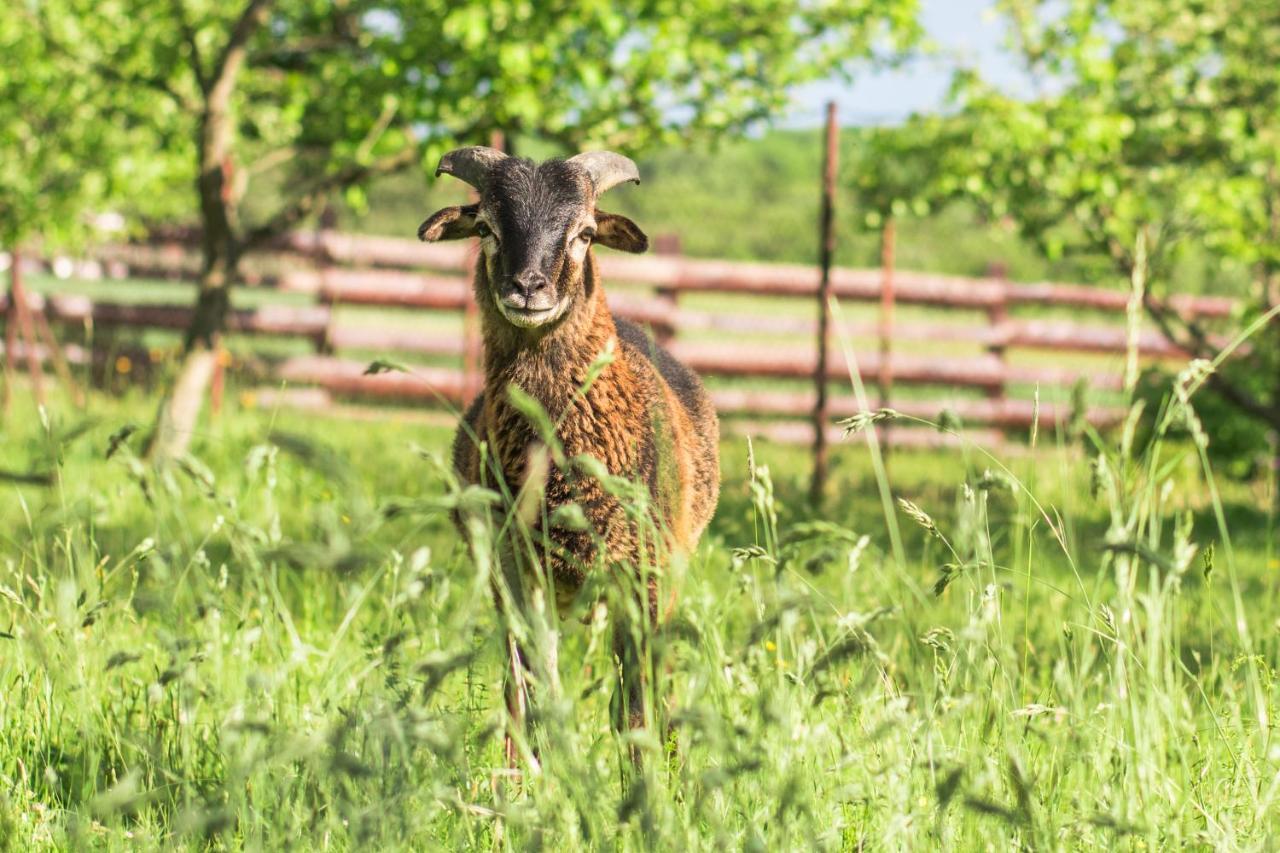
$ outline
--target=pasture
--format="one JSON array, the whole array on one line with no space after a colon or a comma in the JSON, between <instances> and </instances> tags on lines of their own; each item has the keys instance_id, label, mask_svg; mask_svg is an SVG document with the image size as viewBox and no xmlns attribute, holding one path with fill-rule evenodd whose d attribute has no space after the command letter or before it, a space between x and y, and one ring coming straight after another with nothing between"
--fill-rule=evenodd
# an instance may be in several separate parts
<instances>
[{"instance_id":1,"label":"pasture","mask_svg":"<svg viewBox=\"0 0 1280 853\"><path fill-rule=\"evenodd\" d=\"M0 850L632 850L1280 850L1280 232L1280 5L1239 0L895 0L707 3L233 0L21 0L0 21L0 321ZM469 428L485 440L451 447L462 406Z\"/></svg>"},{"instance_id":2,"label":"pasture","mask_svg":"<svg viewBox=\"0 0 1280 853\"><path fill-rule=\"evenodd\" d=\"M6 426L0 557L0 775L0 842L56 849L264 848L333 849L692 849L1270 848L1280 834L1280 750L1273 738L1280 639L1274 482L1233 483L1211 475L1182 406L1168 409L1168 436L1036 434L1027 448L994 457L977 448L894 453L883 476L862 431L834 447L833 499L819 516L806 507L807 455L792 446L725 441L722 503L707 537L682 570L682 593L670 623L653 638L670 685L669 737L611 730L612 661L602 613L587 606L563 623L539 614L559 642L559 673L541 680L532 736L542 770L511 779L502 752L502 638L486 579L459 544L447 513L461 498L445 469L450 429L392 416L366 423L230 403L176 466L157 472L134 455L156 400L136 390L115 398L92 392L84 410L58 398L41 415L20 390ZM629 747L645 755L643 775L627 779Z\"/></svg>"}]
</instances>

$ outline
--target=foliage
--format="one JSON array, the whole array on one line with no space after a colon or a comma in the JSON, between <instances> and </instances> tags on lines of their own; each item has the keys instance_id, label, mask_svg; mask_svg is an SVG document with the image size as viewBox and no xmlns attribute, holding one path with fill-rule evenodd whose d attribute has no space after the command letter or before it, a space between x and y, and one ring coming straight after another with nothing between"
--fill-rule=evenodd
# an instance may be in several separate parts
<instances>
[{"instance_id":1,"label":"foliage","mask_svg":"<svg viewBox=\"0 0 1280 853\"><path fill-rule=\"evenodd\" d=\"M1135 265L1140 232L1149 251L1153 289L1147 308L1156 323L1197 356L1214 351L1206 329L1160 306L1170 267L1191 252L1204 252L1214 259L1209 276L1221 269L1245 271L1251 281L1250 320L1280 300L1280 8L1243 0L1206 4L1192 0L1079 0L1066 4L1042 0L1007 0L1001 4L1038 89L1031 98L1001 92L968 72L957 79L956 94L971 133L968 188L997 215L1009 215L1051 256L1081 251L1110 258L1117 273L1126 278ZM1253 352L1214 377L1214 390L1236 410L1280 431L1280 388L1275 380L1280 334L1259 338Z\"/></svg>"},{"instance_id":2,"label":"foliage","mask_svg":"<svg viewBox=\"0 0 1280 853\"><path fill-rule=\"evenodd\" d=\"M223 155L230 158L229 190L248 231L305 216L321 202L314 192L357 186L379 171L404 168L411 161L391 155L413 146L414 160L432 168L441 151L458 141L485 141L494 129L555 139L567 145L606 144L636 150L660 139L723 132L769 116L785 104L789 86L849 67L849 62L913 38L915 0L857 5L764 0L728 7L716 0L698 3L538 4L523 2L448 3L251 1L236 5L195 0L118 3L52 0L27 7L16 19L17 32L47 41L45 81L93 80L111 96L96 115L78 116L68 132L89 133L117 114L154 129L159 138L151 156L177 164L168 193L138 195L138 214L169 216L176 196L188 211L197 209L189 192L200 172L225 166L222 157L209 161L209 121L225 109L232 117ZM253 183L271 175L285 202L272 211L256 209Z\"/></svg>"},{"instance_id":3,"label":"foliage","mask_svg":"<svg viewBox=\"0 0 1280 853\"><path fill-rule=\"evenodd\" d=\"M341 191L356 208L363 205L363 186L374 177L434 165L443 150L461 141L484 142L497 130L557 140L573 147L589 142L638 149L661 138L719 132L765 118L782 106L791 85L849 69L852 62L914 39L916 0L799 3L792 0L604 3L456 2L389 0L246 0L230 5L212 0L147 0L109 4L94 0L24 0L17 17L56 59L54 80L88 75L104 87L105 105L87 120L92 125L118 114L158 136L157 159L179 182L167 192L135 195L138 215L171 215L173 199L183 199L200 216L202 285L185 339L186 356L158 417L149 453L159 459L179 456L194 433L242 258L315 214ZM269 176L280 200L270 210L257 209L250 182Z\"/></svg>"},{"instance_id":4,"label":"foliage","mask_svg":"<svg viewBox=\"0 0 1280 853\"><path fill-rule=\"evenodd\" d=\"M448 3L432 9L409 3L402 9L404 61L415 70L420 98L437 104L443 126L450 127L449 115L484 116L491 127L511 134L552 140L572 150L591 144L637 152L657 142L706 137L738 129L782 111L793 85L851 69L854 61L891 52L917 34L916 0L796 2L792 0L759 0L730 4L715 0L653 2L538 4L523 2Z\"/></svg>"},{"instance_id":5,"label":"foliage","mask_svg":"<svg viewBox=\"0 0 1280 853\"><path fill-rule=\"evenodd\" d=\"M854 161L845 173L852 173L852 184L867 227L878 230L889 217L897 219L927 217L961 197L966 184L964 155L967 151L967 127L946 117L936 116L916 116L899 126L870 128L859 133L860 143L854 153Z\"/></svg>"},{"instance_id":6,"label":"foliage","mask_svg":"<svg viewBox=\"0 0 1280 853\"><path fill-rule=\"evenodd\" d=\"M31 238L51 246L84 239L92 230L92 216L110 208L133 191L148 193L156 176L139 152L155 146L157 140L142 129L99 115L102 101L98 83L84 76L65 78L42 42L34 38L22 15L6 14L0 20L0 54L6 58L0 69L0 246L11 247Z\"/></svg>"}]
</instances>

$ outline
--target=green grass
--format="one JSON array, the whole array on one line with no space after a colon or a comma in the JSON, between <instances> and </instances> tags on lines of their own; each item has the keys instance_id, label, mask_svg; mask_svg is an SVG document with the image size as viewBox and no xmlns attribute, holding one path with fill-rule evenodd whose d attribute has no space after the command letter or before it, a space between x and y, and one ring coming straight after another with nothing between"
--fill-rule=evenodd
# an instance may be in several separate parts
<instances>
[{"instance_id":1,"label":"green grass","mask_svg":"<svg viewBox=\"0 0 1280 853\"><path fill-rule=\"evenodd\" d=\"M1205 475L1195 444L1165 442L1094 465L1080 447L1040 434L1037 454L1001 463L976 451L891 456L888 482L900 503L886 520L863 437L836 446L829 506L816 518L804 503L808 463L797 448L725 443L722 505L704 542L683 568L683 592L667 629L654 639L672 697L673 749L644 734L620 737L611 730L612 662L606 625L583 609L561 624L535 611L526 624L538 644L558 636L558 678L541 668L535 739L543 770L509 780L502 754L502 630L487 581L458 541L445 512L459 497L444 469L449 431L397 423L350 423L297 413L229 409L202 432L182 466L158 473L135 458L136 434L105 458L121 425L147 422L154 399L92 395L86 412L57 401L42 419L20 391L4 427L0 467L11 473L54 472L52 486L0 484L0 844L15 849L226 847L325 849L679 849L1272 848L1280 837L1280 747L1273 738L1280 650L1276 530L1268 484L1218 482ZM638 779L627 773L631 745L647 759ZM892 557L890 526L902 529L904 559Z\"/></svg>"}]
</instances>

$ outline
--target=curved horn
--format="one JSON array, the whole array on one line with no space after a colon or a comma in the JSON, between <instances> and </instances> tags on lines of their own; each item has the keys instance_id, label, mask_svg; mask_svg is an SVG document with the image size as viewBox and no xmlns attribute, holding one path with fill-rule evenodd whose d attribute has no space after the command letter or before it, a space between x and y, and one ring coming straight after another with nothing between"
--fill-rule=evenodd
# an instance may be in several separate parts
<instances>
[{"instance_id":1,"label":"curved horn","mask_svg":"<svg viewBox=\"0 0 1280 853\"><path fill-rule=\"evenodd\" d=\"M461 180L479 190L483 191L490 173L495 164L509 156L496 149L483 146L470 146L455 149L443 155L435 173L437 177L442 174L447 174Z\"/></svg>"},{"instance_id":2,"label":"curved horn","mask_svg":"<svg viewBox=\"0 0 1280 853\"><path fill-rule=\"evenodd\" d=\"M580 166L589 174L593 182L597 197L601 195L619 184L630 181L639 184L640 176L636 164L629 158L613 152L600 150L581 153L570 158L567 162Z\"/></svg>"}]
</instances>

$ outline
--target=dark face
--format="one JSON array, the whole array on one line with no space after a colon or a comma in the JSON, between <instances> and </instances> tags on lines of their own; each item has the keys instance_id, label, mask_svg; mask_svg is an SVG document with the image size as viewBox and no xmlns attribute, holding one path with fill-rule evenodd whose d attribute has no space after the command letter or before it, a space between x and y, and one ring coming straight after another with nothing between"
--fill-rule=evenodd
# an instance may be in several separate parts
<instances>
[{"instance_id":1,"label":"dark face","mask_svg":"<svg viewBox=\"0 0 1280 853\"><path fill-rule=\"evenodd\" d=\"M512 157L496 165L477 210L475 229L479 236L494 303L500 313L515 326L530 328L554 322L564 315L582 288L582 264L596 232L590 179L580 169L557 159L537 165Z\"/></svg>"},{"instance_id":2,"label":"dark face","mask_svg":"<svg viewBox=\"0 0 1280 853\"><path fill-rule=\"evenodd\" d=\"M511 324L524 329L549 325L564 316L583 292L583 269L592 243L631 252L644 252L648 238L628 218L598 210L595 206L596 191L591 176L577 163L554 159L539 164L513 157L500 159L487 169L480 183L484 188L477 204L442 209L424 221L417 232L421 240L432 241L479 237L494 308Z\"/></svg>"}]
</instances>

